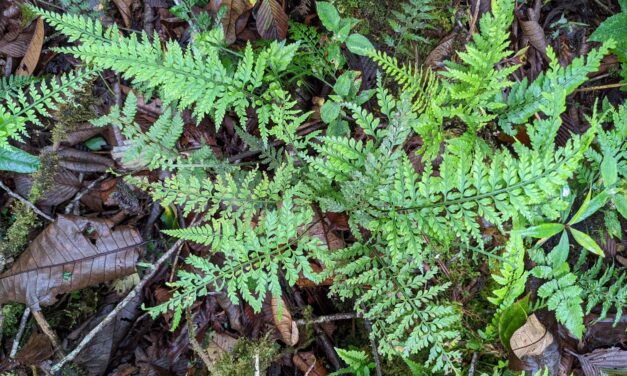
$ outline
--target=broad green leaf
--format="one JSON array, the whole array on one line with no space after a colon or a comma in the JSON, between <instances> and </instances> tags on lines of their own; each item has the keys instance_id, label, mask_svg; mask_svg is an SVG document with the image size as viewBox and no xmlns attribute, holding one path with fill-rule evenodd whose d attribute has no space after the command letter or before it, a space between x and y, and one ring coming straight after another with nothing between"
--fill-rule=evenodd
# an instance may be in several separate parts
<instances>
[{"instance_id":1,"label":"broad green leaf","mask_svg":"<svg viewBox=\"0 0 627 376\"><path fill-rule=\"evenodd\" d=\"M614 202L618 211L623 217L627 219L627 196L619 192L614 198Z\"/></svg>"},{"instance_id":2,"label":"broad green leaf","mask_svg":"<svg viewBox=\"0 0 627 376\"><path fill-rule=\"evenodd\" d=\"M332 136L341 137L346 136L350 134L350 130L348 122L344 120L338 119L338 120L331 122L328 127L326 133L327 136Z\"/></svg>"},{"instance_id":3,"label":"broad green leaf","mask_svg":"<svg viewBox=\"0 0 627 376\"><path fill-rule=\"evenodd\" d=\"M333 32L338 32L339 30L341 17L335 6L328 2L316 1L318 16L321 22L326 29Z\"/></svg>"},{"instance_id":4,"label":"broad green leaf","mask_svg":"<svg viewBox=\"0 0 627 376\"><path fill-rule=\"evenodd\" d=\"M604 187L609 187L615 184L618 178L617 163L616 157L609 154L605 154L602 162L600 167L601 169L601 174L603 181Z\"/></svg>"},{"instance_id":5,"label":"broad green leaf","mask_svg":"<svg viewBox=\"0 0 627 376\"><path fill-rule=\"evenodd\" d=\"M332 101L326 101L323 105L320 110L321 119L326 123L329 124L334 121L339 117L341 109L341 105L339 103Z\"/></svg>"},{"instance_id":6,"label":"broad green leaf","mask_svg":"<svg viewBox=\"0 0 627 376\"><path fill-rule=\"evenodd\" d=\"M599 26L589 37L590 41L604 42L611 38L616 41L617 44L614 50L620 60L624 61L627 60L627 12L623 12L607 18L604 22L602 22Z\"/></svg>"},{"instance_id":7,"label":"broad green leaf","mask_svg":"<svg viewBox=\"0 0 627 376\"><path fill-rule=\"evenodd\" d=\"M604 206L607 202L609 198L609 194L605 190L597 195L591 200L590 199L591 192L589 191L584 201L581 206L576 213L567 224L572 225L578 223L586 219L595 213Z\"/></svg>"},{"instance_id":8,"label":"broad green leaf","mask_svg":"<svg viewBox=\"0 0 627 376\"><path fill-rule=\"evenodd\" d=\"M348 96L350 94L350 90L353 82L355 78L355 73L352 71L347 71L340 76L337 80L333 87L335 93L343 98Z\"/></svg>"},{"instance_id":9,"label":"broad green leaf","mask_svg":"<svg viewBox=\"0 0 627 376\"><path fill-rule=\"evenodd\" d=\"M564 229L564 225L559 223L547 223L539 225L535 226L532 226L525 229L521 230L521 235L524 236L536 238L547 238L552 236L556 234Z\"/></svg>"},{"instance_id":10,"label":"broad green leaf","mask_svg":"<svg viewBox=\"0 0 627 376\"><path fill-rule=\"evenodd\" d=\"M548 258L552 265L554 271L559 268L562 264L566 262L568 258L570 245L569 242L569 238L567 233L563 232L558 245L554 247L552 251L549 253Z\"/></svg>"},{"instance_id":11,"label":"broad green leaf","mask_svg":"<svg viewBox=\"0 0 627 376\"><path fill-rule=\"evenodd\" d=\"M10 145L0 148L0 171L10 171L20 173L31 173L36 172L39 166L39 161L38 157L32 155L20 149Z\"/></svg>"},{"instance_id":12,"label":"broad green leaf","mask_svg":"<svg viewBox=\"0 0 627 376\"><path fill-rule=\"evenodd\" d=\"M498 334L502 344L506 349L510 350L510 340L514 332L527 322L529 307L529 294L519 301L514 303L503 311L500 316L498 326Z\"/></svg>"},{"instance_id":13,"label":"broad green leaf","mask_svg":"<svg viewBox=\"0 0 627 376\"><path fill-rule=\"evenodd\" d=\"M360 34L351 34L346 41L346 45L349 50L353 53L357 55L366 56L368 55L368 51L374 50L374 47L370 41L364 36Z\"/></svg>"},{"instance_id":14,"label":"broad green leaf","mask_svg":"<svg viewBox=\"0 0 627 376\"><path fill-rule=\"evenodd\" d=\"M575 240L583 247L587 250L601 257L606 257L603 251L600 247L589 235L582 232L573 228L569 228Z\"/></svg>"}]
</instances>

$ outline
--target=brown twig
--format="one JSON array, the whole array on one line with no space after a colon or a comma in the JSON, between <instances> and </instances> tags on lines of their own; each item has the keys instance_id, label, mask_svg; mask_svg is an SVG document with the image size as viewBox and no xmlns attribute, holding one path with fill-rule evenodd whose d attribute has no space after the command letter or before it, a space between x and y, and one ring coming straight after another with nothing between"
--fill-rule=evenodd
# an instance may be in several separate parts
<instances>
[{"instance_id":1,"label":"brown twig","mask_svg":"<svg viewBox=\"0 0 627 376\"><path fill-rule=\"evenodd\" d=\"M19 328L13 342L11 350L9 357L11 358L15 358L19 347L19 344L24 333L31 312L30 308L27 307L24 312L21 319Z\"/></svg>"},{"instance_id":2,"label":"brown twig","mask_svg":"<svg viewBox=\"0 0 627 376\"><path fill-rule=\"evenodd\" d=\"M303 319L296 320L297 325L303 326L310 324L318 324L335 321L346 320L350 320L354 319L361 318L361 315L356 313L339 313L325 316L321 316L311 320L307 320Z\"/></svg>"},{"instance_id":3,"label":"brown twig","mask_svg":"<svg viewBox=\"0 0 627 376\"><path fill-rule=\"evenodd\" d=\"M588 87L583 88L576 90L577 93L584 92L600 90L603 90L615 88L620 88L626 86L627 86L627 82L620 82L622 83L617 83L604 85Z\"/></svg>"},{"instance_id":4,"label":"brown twig","mask_svg":"<svg viewBox=\"0 0 627 376\"><path fill-rule=\"evenodd\" d=\"M47 321L43 315L40 310L32 310L33 317L34 317L38 325L42 331L49 339L52 345L55 352L60 359L62 359L64 355L61 347L60 342L58 337Z\"/></svg>"},{"instance_id":5,"label":"brown twig","mask_svg":"<svg viewBox=\"0 0 627 376\"><path fill-rule=\"evenodd\" d=\"M478 357L477 353L475 352L473 352L472 358L470 366L468 373L468 376L474 376L475 372L476 365Z\"/></svg>"},{"instance_id":6,"label":"brown twig","mask_svg":"<svg viewBox=\"0 0 627 376\"><path fill-rule=\"evenodd\" d=\"M71 203L67 206L65 210L65 214L70 214L75 205L77 204L79 200L99 183L107 177L107 175L105 174L92 181L89 185L82 190L76 194Z\"/></svg>"},{"instance_id":7,"label":"brown twig","mask_svg":"<svg viewBox=\"0 0 627 376\"><path fill-rule=\"evenodd\" d=\"M370 343L371 351L373 355L376 367L376 375L378 376L383 376L380 356L377 349L377 344L375 340L371 338L372 328L372 326L369 320L365 319L364 324L368 333L369 339L370 339Z\"/></svg>"},{"instance_id":8,"label":"brown twig","mask_svg":"<svg viewBox=\"0 0 627 376\"><path fill-rule=\"evenodd\" d=\"M0 188L4 189L9 195L19 200L36 213L47 220L53 222L54 218L48 215L39 209L32 203L25 198L14 192L2 182L0 180Z\"/></svg>"},{"instance_id":9,"label":"brown twig","mask_svg":"<svg viewBox=\"0 0 627 376\"><path fill-rule=\"evenodd\" d=\"M51 368L51 373L55 374L60 371L63 366L69 362L73 361L77 356L93 338L117 316L119 312L123 310L143 289L147 284L157 273L160 268L178 249L183 244L183 240L178 240L175 244L162 255L134 289L106 316L104 320L91 330L83 339L76 348Z\"/></svg>"},{"instance_id":10,"label":"brown twig","mask_svg":"<svg viewBox=\"0 0 627 376\"><path fill-rule=\"evenodd\" d=\"M206 366L207 370L211 370L211 361L208 356L206 352L201 346L197 340L194 327L193 318L190 307L187 307L185 311L186 313L186 319L187 323L188 335L191 346L193 350L201 359Z\"/></svg>"}]
</instances>

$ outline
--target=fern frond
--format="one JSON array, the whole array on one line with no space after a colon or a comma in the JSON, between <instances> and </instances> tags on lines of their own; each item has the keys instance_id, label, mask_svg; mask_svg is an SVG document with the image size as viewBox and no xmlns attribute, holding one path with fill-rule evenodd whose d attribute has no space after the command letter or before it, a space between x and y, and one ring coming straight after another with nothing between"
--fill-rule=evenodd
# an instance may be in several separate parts
<instances>
[{"instance_id":1,"label":"fern frond","mask_svg":"<svg viewBox=\"0 0 627 376\"><path fill-rule=\"evenodd\" d=\"M17 89L7 94L4 99L4 103L0 105L0 147L5 147L10 139L22 140L26 133L26 124L42 125L38 117L50 116L50 112L57 109L56 105L70 101L73 92L80 89L93 75L93 70L82 70L68 73L57 79L53 79L39 83L33 82L23 89Z\"/></svg>"}]
</instances>

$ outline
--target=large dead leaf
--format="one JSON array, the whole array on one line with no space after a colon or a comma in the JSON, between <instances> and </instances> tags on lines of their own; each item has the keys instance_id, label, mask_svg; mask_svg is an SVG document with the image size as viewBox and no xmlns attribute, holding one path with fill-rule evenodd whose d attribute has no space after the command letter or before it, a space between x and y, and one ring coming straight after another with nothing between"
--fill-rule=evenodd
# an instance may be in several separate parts
<instances>
[{"instance_id":1,"label":"large dead leaf","mask_svg":"<svg viewBox=\"0 0 627 376\"><path fill-rule=\"evenodd\" d=\"M128 29L132 26L132 22L131 5L133 2L133 0L113 0L113 2L117 7L122 16L124 24Z\"/></svg>"},{"instance_id":2,"label":"large dead leaf","mask_svg":"<svg viewBox=\"0 0 627 376\"><path fill-rule=\"evenodd\" d=\"M277 40L282 40L286 38L288 29L288 17L278 0L262 0L262 1L257 14L256 24L258 32L264 39Z\"/></svg>"},{"instance_id":3,"label":"large dead leaf","mask_svg":"<svg viewBox=\"0 0 627 376\"><path fill-rule=\"evenodd\" d=\"M27 50L16 72L16 75L32 75L39 61L40 56L44 40L44 23L42 18L38 18L36 24L34 33Z\"/></svg>"},{"instance_id":4,"label":"large dead leaf","mask_svg":"<svg viewBox=\"0 0 627 376\"><path fill-rule=\"evenodd\" d=\"M138 231L129 226L120 226L114 229L114 224L108 220L77 217L60 215L55 222L46 227L22 254L9 270L0 275L0 303L17 302L26 304L35 310L54 303L57 295L77 290L130 274L135 271L135 263L141 249L142 239Z\"/></svg>"},{"instance_id":5,"label":"large dead leaf","mask_svg":"<svg viewBox=\"0 0 627 376\"><path fill-rule=\"evenodd\" d=\"M217 13L220 8L225 7L226 11L221 21L225 31L225 38L228 45L234 43L237 38L238 28L238 21L241 16L247 17L245 16L252 8L255 1L247 0L212 0L211 5L212 11Z\"/></svg>"},{"instance_id":6,"label":"large dead leaf","mask_svg":"<svg viewBox=\"0 0 627 376\"><path fill-rule=\"evenodd\" d=\"M80 172L104 172L109 168L113 167L114 163L111 159L97 154L83 151L71 148L63 148L58 151L59 161L59 165L69 170Z\"/></svg>"}]
</instances>

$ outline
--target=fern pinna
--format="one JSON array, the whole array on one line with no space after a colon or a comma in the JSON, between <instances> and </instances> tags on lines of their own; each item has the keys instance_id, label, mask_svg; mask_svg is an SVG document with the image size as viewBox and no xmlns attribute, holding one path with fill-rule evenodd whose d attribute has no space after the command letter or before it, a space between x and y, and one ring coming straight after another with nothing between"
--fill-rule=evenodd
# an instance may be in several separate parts
<instances>
[{"instance_id":1,"label":"fern pinna","mask_svg":"<svg viewBox=\"0 0 627 376\"><path fill-rule=\"evenodd\" d=\"M191 48L185 50L176 42L166 42L163 50L158 38L145 35L124 37L115 26L104 29L100 23L79 17L34 10L79 45L59 49L98 68L118 71L140 88L158 90L168 110L146 135L134 124L134 96L130 94L124 109L116 109L96 124L115 124L146 148L130 149L129 159L141 159L143 167L168 169L173 175L157 183L134 177L131 182L150 191L153 198L166 206L176 203L185 215L195 213L202 224L195 227L165 231L168 235L210 246L207 257L189 256L190 269L180 272L171 301L150 309L153 316L173 309L177 325L184 310L198 298L223 288L234 303L242 299L258 312L268 293L279 296L283 282L293 286L300 274L315 282L332 276L331 294L352 301L356 310L372 322L372 337L377 340L379 352L387 356L422 356L433 372L458 372L461 309L448 298L450 283L435 265L454 251L467 258L464 248L485 250L479 223L487 221L506 234L515 225L557 218L565 206L560 193L585 158L597 158L588 149L600 128L597 124L582 135L572 137L562 148L553 145L568 95L578 83L573 77L595 69L611 42L574 62L571 68L559 68L550 49L551 68L538 82L517 84L509 78L517 66L496 67L511 55L508 30L513 18L514 1L494 0L491 14L483 15L478 32L455 63L448 63L442 75L400 65L394 58L373 50L369 54L397 84L402 94L395 95L378 80L375 111L368 111L352 99L338 96L333 109L344 111L363 137L300 135L296 131L311 115L300 110L279 78L288 71L300 45L273 42L256 50L249 44L240 51L225 51L223 30L215 29L197 35ZM217 156L207 147L183 157L175 145L183 124L175 110L191 109L197 121L209 115L219 129L227 111L235 114L244 126L252 109L259 121L259 139L241 126L237 131L248 145L255 145L265 153L264 162L252 169ZM513 237L504 252L496 279L499 287L491 298L498 314L524 290L526 278L523 238ZM318 222L313 210L347 214L352 238L348 246L333 251L308 230ZM526 123L530 144L516 143L496 150L478 135L478 131L499 121L505 131L512 124ZM423 138L422 158L428 162L440 157L438 164L426 163L423 170L415 168L404 147L415 134ZM452 121L465 124L463 137L453 138L445 132ZM313 272L312 261L325 266L322 273ZM550 262L553 256L537 255L538 262ZM332 73L324 69L313 73L323 77ZM539 111L545 115L528 122ZM341 77L358 77L352 71Z\"/></svg>"}]
</instances>

